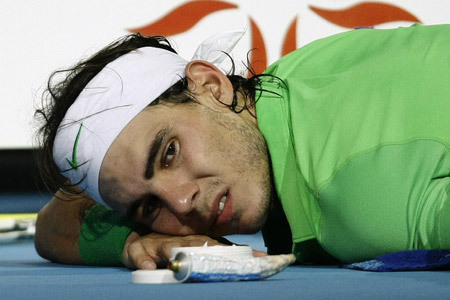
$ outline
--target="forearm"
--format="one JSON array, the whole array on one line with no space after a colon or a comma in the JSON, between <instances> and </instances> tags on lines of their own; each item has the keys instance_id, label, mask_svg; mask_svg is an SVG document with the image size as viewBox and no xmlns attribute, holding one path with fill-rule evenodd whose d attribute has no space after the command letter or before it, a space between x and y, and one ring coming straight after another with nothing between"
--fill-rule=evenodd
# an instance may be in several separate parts
<instances>
[{"instance_id":1,"label":"forearm","mask_svg":"<svg viewBox=\"0 0 450 300\"><path fill-rule=\"evenodd\" d=\"M83 264L78 247L78 240L82 223L85 215L85 211L90 209L96 202L83 193L76 195L69 195L59 190L55 196L39 213L36 225L35 247L39 255L46 259L59 263L74 264Z\"/></svg>"},{"instance_id":2,"label":"forearm","mask_svg":"<svg viewBox=\"0 0 450 300\"><path fill-rule=\"evenodd\" d=\"M51 261L60 263L116 266L124 264L129 267L135 267L133 260L124 249L133 241L148 232L146 229L112 211L105 209L102 205L95 206L96 202L86 194L69 195L59 190L56 195L39 213L36 226L35 247L40 256Z\"/></svg>"},{"instance_id":3,"label":"forearm","mask_svg":"<svg viewBox=\"0 0 450 300\"><path fill-rule=\"evenodd\" d=\"M220 244L220 242L205 236L168 236L150 232L144 227L133 224L124 218L113 212L106 212L101 207L93 206L97 203L85 194L68 196L60 191L41 211L38 216L36 229L35 244L38 254L44 258L58 263L71 264L106 265L114 266L123 265L130 268L151 269L158 267L165 267L170 256L172 247L187 246L202 246L206 241L210 245ZM85 219L87 209L89 212L87 218Z\"/></svg>"}]
</instances>

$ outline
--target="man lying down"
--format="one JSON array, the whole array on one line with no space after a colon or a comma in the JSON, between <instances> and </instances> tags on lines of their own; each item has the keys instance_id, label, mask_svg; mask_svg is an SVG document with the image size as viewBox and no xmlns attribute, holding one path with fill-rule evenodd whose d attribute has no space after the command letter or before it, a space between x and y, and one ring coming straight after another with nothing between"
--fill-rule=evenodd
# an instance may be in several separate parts
<instances>
[{"instance_id":1,"label":"man lying down","mask_svg":"<svg viewBox=\"0 0 450 300\"><path fill-rule=\"evenodd\" d=\"M450 243L450 25L417 26L387 30L365 29L351 31L316 41L280 59L261 74L246 78L233 74L225 74L215 65L224 59L242 33L231 31L209 38L191 62L176 54L166 39L159 37L127 36L51 79L43 108L36 113L44 120L41 130L41 170L50 187L57 191L53 199L39 213L35 246L40 255L52 261L71 264L114 265L148 269L165 266L172 247L220 243L223 235L262 232L269 254L292 252L299 263L325 264L366 260L390 252L415 249L449 249Z\"/></svg>"}]
</instances>

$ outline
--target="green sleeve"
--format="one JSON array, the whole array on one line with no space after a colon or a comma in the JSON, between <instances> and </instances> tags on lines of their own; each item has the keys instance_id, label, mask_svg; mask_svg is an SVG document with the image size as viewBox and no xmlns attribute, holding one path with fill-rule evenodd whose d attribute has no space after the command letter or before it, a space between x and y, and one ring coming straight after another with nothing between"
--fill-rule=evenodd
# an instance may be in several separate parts
<instances>
[{"instance_id":1,"label":"green sleeve","mask_svg":"<svg viewBox=\"0 0 450 300\"><path fill-rule=\"evenodd\" d=\"M99 204L86 211L86 215L81 228L78 244L80 255L83 261L88 265L115 266L123 266L122 257L122 253L127 237L138 225L117 212L110 210Z\"/></svg>"}]
</instances>

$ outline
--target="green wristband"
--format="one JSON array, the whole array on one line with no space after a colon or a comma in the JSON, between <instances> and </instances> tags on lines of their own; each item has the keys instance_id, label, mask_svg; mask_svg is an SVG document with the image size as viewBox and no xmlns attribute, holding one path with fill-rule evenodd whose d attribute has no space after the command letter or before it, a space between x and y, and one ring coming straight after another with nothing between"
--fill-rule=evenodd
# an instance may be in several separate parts
<instances>
[{"instance_id":1,"label":"green wristband","mask_svg":"<svg viewBox=\"0 0 450 300\"><path fill-rule=\"evenodd\" d=\"M100 204L95 204L90 210L86 211L86 215L81 227L80 235L78 241L78 246L81 258L87 265L110 266L123 266L122 253L127 237L137 225L117 212L108 209Z\"/></svg>"}]
</instances>

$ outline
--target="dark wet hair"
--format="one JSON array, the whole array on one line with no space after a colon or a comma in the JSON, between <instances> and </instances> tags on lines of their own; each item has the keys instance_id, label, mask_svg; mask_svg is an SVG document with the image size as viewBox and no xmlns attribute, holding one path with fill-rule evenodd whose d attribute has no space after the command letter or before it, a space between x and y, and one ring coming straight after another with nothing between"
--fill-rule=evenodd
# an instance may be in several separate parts
<instances>
[{"instance_id":1,"label":"dark wet hair","mask_svg":"<svg viewBox=\"0 0 450 300\"><path fill-rule=\"evenodd\" d=\"M166 38L159 36L143 36L139 34L131 34L112 43L92 56L81 61L71 68L56 71L50 77L45 91L42 98L42 108L36 110L35 117L41 124L38 133L39 152L37 151L37 161L42 179L49 190L54 193L60 188L69 193L78 193L74 187L77 183L72 183L65 177L61 173L53 158L53 145L58 128L67 111L90 80L100 72L108 63L129 52L142 47L155 47L176 53ZM232 62L232 69L227 75L231 82L234 90L233 102L229 107L232 111L239 113L255 106L255 95L259 85L261 75L257 75L248 67L251 77L247 78L235 74L235 66ZM188 82L186 78L182 78L175 84L158 97L151 105L155 105L165 101L179 103L195 101L187 90ZM246 103L238 103L238 96L239 92Z\"/></svg>"}]
</instances>

